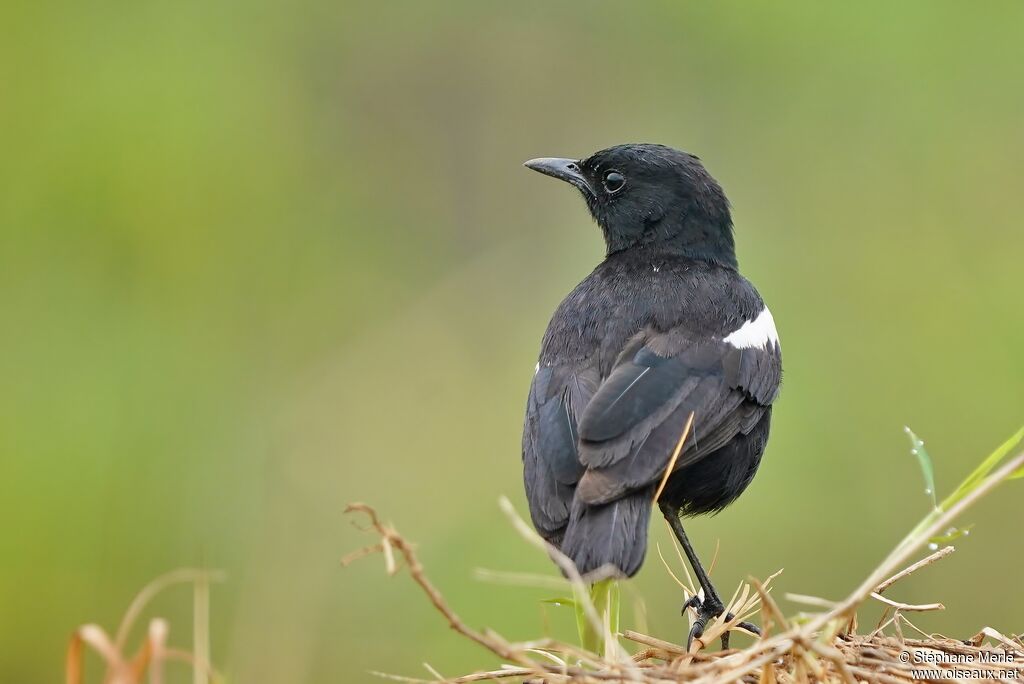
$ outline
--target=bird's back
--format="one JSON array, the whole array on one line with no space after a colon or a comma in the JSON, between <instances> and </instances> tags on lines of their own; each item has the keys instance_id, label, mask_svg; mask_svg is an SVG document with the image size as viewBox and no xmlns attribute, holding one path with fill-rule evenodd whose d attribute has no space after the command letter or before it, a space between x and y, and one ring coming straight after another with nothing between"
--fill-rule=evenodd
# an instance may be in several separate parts
<instances>
[{"instance_id":1,"label":"bird's back","mask_svg":"<svg viewBox=\"0 0 1024 684\"><path fill-rule=\"evenodd\" d=\"M765 305L753 285L732 268L651 248L613 254L606 259L563 300L550 320L541 345L540 365L571 364L578 367L592 360L597 362L603 377L607 377L613 363L630 338L647 326L662 333L680 327L695 339L723 337L761 310Z\"/></svg>"}]
</instances>

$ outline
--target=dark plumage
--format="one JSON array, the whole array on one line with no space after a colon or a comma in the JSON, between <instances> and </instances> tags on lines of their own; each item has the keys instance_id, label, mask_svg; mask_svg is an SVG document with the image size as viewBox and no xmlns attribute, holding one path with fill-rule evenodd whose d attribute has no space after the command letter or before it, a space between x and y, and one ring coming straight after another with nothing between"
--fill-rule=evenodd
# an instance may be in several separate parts
<instances>
[{"instance_id":1,"label":"dark plumage","mask_svg":"<svg viewBox=\"0 0 1024 684\"><path fill-rule=\"evenodd\" d=\"M575 561L581 573L633 576L643 563L652 498L692 411L693 429L658 504L670 518L719 511L743 492L757 471L768 436L772 404L779 390L782 356L772 318L754 287L738 273L729 205L721 188L694 155L658 145L623 145L603 150L584 160L540 159L525 163L528 167L571 183L580 190L608 245L606 259L563 300L547 327L528 401L523 438L524 478L533 522L540 533ZM713 591L704 587L709 605Z\"/></svg>"}]
</instances>

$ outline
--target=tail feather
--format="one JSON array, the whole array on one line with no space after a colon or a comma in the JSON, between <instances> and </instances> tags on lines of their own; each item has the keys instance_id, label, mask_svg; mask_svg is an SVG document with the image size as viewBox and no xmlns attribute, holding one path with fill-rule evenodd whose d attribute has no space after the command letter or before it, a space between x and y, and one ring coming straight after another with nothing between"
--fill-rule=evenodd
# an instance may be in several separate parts
<instances>
[{"instance_id":1,"label":"tail feather","mask_svg":"<svg viewBox=\"0 0 1024 684\"><path fill-rule=\"evenodd\" d=\"M646 551L648 526L652 504L653 490L646 488L606 504L595 506L586 505L578 495L574 498L568 524L561 547L563 552L574 561L581 575L590 576L591 580L611 576L633 576L641 567Z\"/></svg>"}]
</instances>

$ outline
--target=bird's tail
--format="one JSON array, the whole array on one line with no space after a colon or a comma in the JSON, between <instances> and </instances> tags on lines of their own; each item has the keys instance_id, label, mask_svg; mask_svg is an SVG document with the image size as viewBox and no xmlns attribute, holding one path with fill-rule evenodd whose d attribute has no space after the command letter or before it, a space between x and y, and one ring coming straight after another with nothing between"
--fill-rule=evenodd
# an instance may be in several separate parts
<instances>
[{"instance_id":1,"label":"bird's tail","mask_svg":"<svg viewBox=\"0 0 1024 684\"><path fill-rule=\"evenodd\" d=\"M594 580L614 576L633 576L641 567L646 551L648 526L652 504L653 490L643 489L606 504L595 506L584 504L578 495L574 499L568 524L561 547L562 552L573 560L581 574Z\"/></svg>"}]
</instances>

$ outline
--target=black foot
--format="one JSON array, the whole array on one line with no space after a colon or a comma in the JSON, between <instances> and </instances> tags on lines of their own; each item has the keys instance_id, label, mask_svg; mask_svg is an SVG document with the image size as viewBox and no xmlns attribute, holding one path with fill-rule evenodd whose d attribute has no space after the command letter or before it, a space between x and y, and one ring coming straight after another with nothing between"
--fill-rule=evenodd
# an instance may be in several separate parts
<instances>
[{"instance_id":1,"label":"black foot","mask_svg":"<svg viewBox=\"0 0 1024 684\"><path fill-rule=\"evenodd\" d=\"M701 600L699 596L694 595L684 603L681 613L685 616L687 609L694 607L697 612L697 618L689 633L687 641L687 650L690 650L693 640L702 637L708 622L720 616L725 610L724 605L719 601ZM743 621L736 624L733 628L740 628L760 636L761 632L759 628L749 622ZM721 636L722 650L729 650L729 641L730 633L727 629ZM735 616L731 613L726 613L726 621L731 621Z\"/></svg>"}]
</instances>

